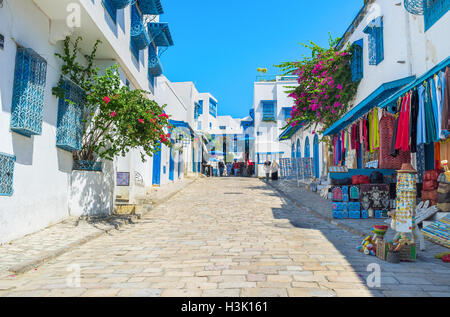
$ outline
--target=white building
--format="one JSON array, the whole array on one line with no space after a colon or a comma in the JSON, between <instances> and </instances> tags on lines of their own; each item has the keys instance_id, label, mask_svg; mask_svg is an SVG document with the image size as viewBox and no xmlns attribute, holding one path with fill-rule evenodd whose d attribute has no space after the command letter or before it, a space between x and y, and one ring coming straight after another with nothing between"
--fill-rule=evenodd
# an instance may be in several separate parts
<instances>
[{"instance_id":1,"label":"white building","mask_svg":"<svg viewBox=\"0 0 450 317\"><path fill-rule=\"evenodd\" d=\"M63 52L63 40L68 36L74 39L81 35L79 64L87 64L83 56L90 53L95 42L101 40L94 64L102 68L115 64L119 66L122 83L136 89L143 89L151 92L150 97L167 106L166 110L175 125L189 131L193 123L193 107L179 97L173 84L162 75L162 67L158 55L173 43L167 23L159 22L159 16L163 11L160 0L57 0L2 0L0 4L0 126L0 245L63 220L70 216L108 214L112 212L116 194L123 195L131 201L152 187L155 171L159 170L158 185L181 178L189 169L193 171L192 147L201 148L195 137L186 142L179 142L173 151L163 147L157 169L153 163L154 158L148 158L147 163L142 163L136 151L132 151L124 158L103 162L102 172L74 170L74 163L71 151L56 142L56 136L61 126L58 119L58 99L52 95L52 87L56 86L60 77L62 63L54 54ZM39 67L29 67L16 55L35 62ZM19 84L24 84L27 90L21 90Z\"/></svg>"},{"instance_id":2,"label":"white building","mask_svg":"<svg viewBox=\"0 0 450 317\"><path fill-rule=\"evenodd\" d=\"M287 86L297 86L297 76L276 76L276 79L262 80L254 83L254 99L251 114L254 118L253 136L255 139L253 160L257 163L257 176L265 175L263 169L263 165L266 160L279 160L279 158L289 158L291 154L291 144L288 142L279 142L279 136L286 124L286 119L290 117L290 113L293 105L293 99L288 97Z\"/></svg>"}]
</instances>

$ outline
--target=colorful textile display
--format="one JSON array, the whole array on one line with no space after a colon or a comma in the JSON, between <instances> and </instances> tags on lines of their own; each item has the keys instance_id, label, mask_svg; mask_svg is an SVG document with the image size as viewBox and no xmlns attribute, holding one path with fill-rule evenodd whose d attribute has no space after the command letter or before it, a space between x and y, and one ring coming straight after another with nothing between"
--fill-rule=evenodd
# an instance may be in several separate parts
<instances>
[{"instance_id":1,"label":"colorful textile display","mask_svg":"<svg viewBox=\"0 0 450 317\"><path fill-rule=\"evenodd\" d=\"M380 151L379 168L384 169L400 169L403 162L404 163L409 163L411 158L410 151L399 150L397 156L393 157L391 154L391 141L393 137L394 133L395 123L395 117L390 114L384 113L382 118L379 123L380 127L380 139L381 143L380 147Z\"/></svg>"},{"instance_id":2,"label":"colorful textile display","mask_svg":"<svg viewBox=\"0 0 450 317\"><path fill-rule=\"evenodd\" d=\"M421 231L425 237L436 243L444 246L450 249L450 214L449 216L444 217L439 220L434 222L428 226L424 227Z\"/></svg>"}]
</instances>

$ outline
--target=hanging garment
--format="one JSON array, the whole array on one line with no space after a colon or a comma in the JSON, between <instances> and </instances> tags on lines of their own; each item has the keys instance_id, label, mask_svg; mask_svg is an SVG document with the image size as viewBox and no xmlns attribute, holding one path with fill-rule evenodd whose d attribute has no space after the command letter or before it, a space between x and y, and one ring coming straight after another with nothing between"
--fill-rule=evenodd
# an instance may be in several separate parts
<instances>
[{"instance_id":1,"label":"hanging garment","mask_svg":"<svg viewBox=\"0 0 450 317\"><path fill-rule=\"evenodd\" d=\"M450 111L449 113L450 101L450 67L447 67L445 72L445 76L443 76L443 98L442 117L441 124L442 130L448 130L449 126L449 119Z\"/></svg>"},{"instance_id":2,"label":"hanging garment","mask_svg":"<svg viewBox=\"0 0 450 317\"><path fill-rule=\"evenodd\" d=\"M416 161L417 161L418 181L420 183L424 182L423 181L423 177L425 170L425 144L422 143L417 146Z\"/></svg>"},{"instance_id":3,"label":"hanging garment","mask_svg":"<svg viewBox=\"0 0 450 317\"><path fill-rule=\"evenodd\" d=\"M434 153L435 165L435 169L437 170L441 169L440 158L440 144L441 143L438 142L434 143Z\"/></svg>"},{"instance_id":4,"label":"hanging garment","mask_svg":"<svg viewBox=\"0 0 450 317\"><path fill-rule=\"evenodd\" d=\"M377 149L378 149L380 144L379 139L379 121L378 108L374 108L373 110L372 117L372 131L371 129L372 135L372 141L371 145L372 151L373 152Z\"/></svg>"},{"instance_id":5,"label":"hanging garment","mask_svg":"<svg viewBox=\"0 0 450 317\"><path fill-rule=\"evenodd\" d=\"M425 87L424 98L425 120L425 125L426 135L425 140L426 140L425 144L429 144L433 143L436 138L435 119L434 121L433 108L431 98L431 88L428 82L424 82L424 89Z\"/></svg>"},{"instance_id":6,"label":"hanging garment","mask_svg":"<svg viewBox=\"0 0 450 317\"><path fill-rule=\"evenodd\" d=\"M442 132L442 115L443 101L442 97L443 97L442 76L442 72L434 76L434 82L436 89L436 97L438 114L438 118L437 125L438 123L437 134L439 139L444 139L445 137Z\"/></svg>"},{"instance_id":7,"label":"hanging garment","mask_svg":"<svg viewBox=\"0 0 450 317\"><path fill-rule=\"evenodd\" d=\"M418 92L415 88L411 96L411 103L410 101L411 106L410 113L411 113L410 120L410 149L412 153L418 152L417 151L417 138L418 124L419 102Z\"/></svg>"},{"instance_id":8,"label":"hanging garment","mask_svg":"<svg viewBox=\"0 0 450 317\"><path fill-rule=\"evenodd\" d=\"M396 120L394 115L388 113L384 113L379 123L380 139L379 164L379 168L384 169L393 169L397 170L400 169L403 163L409 163L411 158L410 152L408 151L399 150L397 156L393 157L391 154L391 144L395 128L395 122Z\"/></svg>"},{"instance_id":9,"label":"hanging garment","mask_svg":"<svg viewBox=\"0 0 450 317\"><path fill-rule=\"evenodd\" d=\"M419 110L417 126L417 145L426 143L426 138L425 117L425 88L422 84L418 89L419 99Z\"/></svg>"},{"instance_id":10,"label":"hanging garment","mask_svg":"<svg viewBox=\"0 0 450 317\"><path fill-rule=\"evenodd\" d=\"M399 120L399 117L402 103L402 99L400 96L397 101L395 109L393 109L395 113L395 121L394 130L391 142L391 156L395 157L397 156L399 151L395 149L396 140L397 136Z\"/></svg>"},{"instance_id":11,"label":"hanging garment","mask_svg":"<svg viewBox=\"0 0 450 317\"><path fill-rule=\"evenodd\" d=\"M402 100L402 109L400 115L397 134L396 143L395 149L398 150L409 151L409 129L410 119L409 121L410 113L410 95L408 92Z\"/></svg>"},{"instance_id":12,"label":"hanging garment","mask_svg":"<svg viewBox=\"0 0 450 317\"><path fill-rule=\"evenodd\" d=\"M431 94L430 94L433 111L434 124L435 132L436 130L435 137L433 140L434 142L438 142L439 140L440 125L439 122L439 116L438 101L436 88L434 79L430 79L429 82L430 90Z\"/></svg>"},{"instance_id":13,"label":"hanging garment","mask_svg":"<svg viewBox=\"0 0 450 317\"><path fill-rule=\"evenodd\" d=\"M370 138L369 131L369 123L367 117L365 117L364 120L364 134L365 148L366 152L370 151L369 146L369 136Z\"/></svg>"}]
</instances>

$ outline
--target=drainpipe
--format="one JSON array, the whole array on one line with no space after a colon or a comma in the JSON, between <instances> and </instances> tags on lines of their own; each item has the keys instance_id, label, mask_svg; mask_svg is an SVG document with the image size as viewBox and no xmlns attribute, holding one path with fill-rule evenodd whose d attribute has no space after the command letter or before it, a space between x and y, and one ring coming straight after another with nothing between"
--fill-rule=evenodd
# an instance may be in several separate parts
<instances>
[{"instance_id":1,"label":"drainpipe","mask_svg":"<svg viewBox=\"0 0 450 317\"><path fill-rule=\"evenodd\" d=\"M413 55L412 54L412 44L410 20L410 18L409 14L407 10L404 10L405 18L405 27L407 43L407 57L408 75L411 76L413 75L412 62ZM400 2L401 6L402 2Z\"/></svg>"}]
</instances>

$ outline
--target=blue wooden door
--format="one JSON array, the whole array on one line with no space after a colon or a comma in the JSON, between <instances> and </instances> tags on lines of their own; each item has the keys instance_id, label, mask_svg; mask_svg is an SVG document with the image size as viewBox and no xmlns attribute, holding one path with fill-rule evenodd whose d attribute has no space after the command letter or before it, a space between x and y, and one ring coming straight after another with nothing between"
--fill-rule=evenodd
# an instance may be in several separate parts
<instances>
[{"instance_id":1,"label":"blue wooden door","mask_svg":"<svg viewBox=\"0 0 450 317\"><path fill-rule=\"evenodd\" d=\"M309 137L306 137L305 144L304 157L306 158L310 158L310 146Z\"/></svg>"},{"instance_id":2,"label":"blue wooden door","mask_svg":"<svg viewBox=\"0 0 450 317\"><path fill-rule=\"evenodd\" d=\"M174 172L175 164L173 156L173 152L171 148L170 153L170 157L169 174L169 180L173 181L174 179Z\"/></svg>"},{"instance_id":3,"label":"blue wooden door","mask_svg":"<svg viewBox=\"0 0 450 317\"><path fill-rule=\"evenodd\" d=\"M297 142L297 149L296 156L297 158L301 158L301 146L300 139L298 139Z\"/></svg>"},{"instance_id":4,"label":"blue wooden door","mask_svg":"<svg viewBox=\"0 0 450 317\"><path fill-rule=\"evenodd\" d=\"M292 143L291 153L291 157L292 159L295 158L295 143Z\"/></svg>"},{"instance_id":5,"label":"blue wooden door","mask_svg":"<svg viewBox=\"0 0 450 317\"><path fill-rule=\"evenodd\" d=\"M160 185L161 167L161 151L156 152L158 153L154 153L153 158L153 171L152 184L159 185Z\"/></svg>"},{"instance_id":6,"label":"blue wooden door","mask_svg":"<svg viewBox=\"0 0 450 317\"><path fill-rule=\"evenodd\" d=\"M192 158L193 171L195 174L196 170L195 157L195 150L193 147Z\"/></svg>"},{"instance_id":7,"label":"blue wooden door","mask_svg":"<svg viewBox=\"0 0 450 317\"><path fill-rule=\"evenodd\" d=\"M320 168L319 151L319 140L317 134L314 136L313 147L314 165L314 175L317 179L318 178L320 177L320 173L319 166Z\"/></svg>"}]
</instances>

